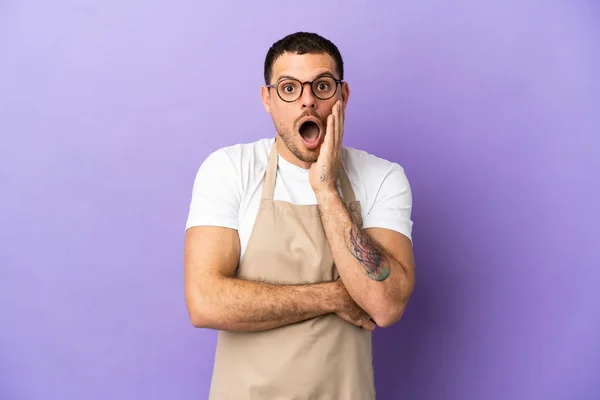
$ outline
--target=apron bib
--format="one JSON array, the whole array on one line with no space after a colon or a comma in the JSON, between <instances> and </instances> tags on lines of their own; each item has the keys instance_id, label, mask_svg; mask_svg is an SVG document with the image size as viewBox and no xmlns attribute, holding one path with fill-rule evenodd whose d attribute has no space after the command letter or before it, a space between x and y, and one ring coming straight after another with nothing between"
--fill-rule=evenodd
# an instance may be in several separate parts
<instances>
[{"instance_id":1,"label":"apron bib","mask_svg":"<svg viewBox=\"0 0 600 400\"><path fill-rule=\"evenodd\" d=\"M355 400L375 399L372 360L371 332L344 321L335 314L328 314L297 323L260 332L239 332L219 331L210 394L210 400L304 400L308 399ZM242 279L256 279L279 284L316 283L335 280L339 277L320 217L318 205L297 205L273 199L278 163L278 153L274 142L265 174L261 203L246 250L238 267L237 276ZM341 166L339 179L344 201L355 218L361 222L361 208L355 197L345 170Z\"/></svg>"}]
</instances>

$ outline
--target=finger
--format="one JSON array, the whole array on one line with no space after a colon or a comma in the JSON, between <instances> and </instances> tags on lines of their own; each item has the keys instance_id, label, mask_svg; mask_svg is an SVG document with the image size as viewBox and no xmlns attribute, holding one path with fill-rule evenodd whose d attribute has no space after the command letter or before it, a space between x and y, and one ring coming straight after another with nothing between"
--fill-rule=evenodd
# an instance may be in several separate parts
<instances>
[{"instance_id":1,"label":"finger","mask_svg":"<svg viewBox=\"0 0 600 400\"><path fill-rule=\"evenodd\" d=\"M340 136L340 145L341 143L343 138L344 132L345 114L345 111L343 107L341 100L340 102L340 111L339 116Z\"/></svg>"},{"instance_id":2,"label":"finger","mask_svg":"<svg viewBox=\"0 0 600 400\"><path fill-rule=\"evenodd\" d=\"M340 157L341 148L342 144L343 128L343 119L342 112L341 101L336 102L336 141L335 145L336 151L336 158Z\"/></svg>"},{"instance_id":3,"label":"finger","mask_svg":"<svg viewBox=\"0 0 600 400\"><path fill-rule=\"evenodd\" d=\"M334 115L330 114L327 119L327 125L325 138L325 142L331 147L329 150L330 150L330 152L332 147L333 149L334 124Z\"/></svg>"},{"instance_id":4,"label":"finger","mask_svg":"<svg viewBox=\"0 0 600 400\"><path fill-rule=\"evenodd\" d=\"M355 326L360 327L364 327L364 324L365 326L367 320L360 318L358 319L352 319L350 322L354 324Z\"/></svg>"},{"instance_id":5,"label":"finger","mask_svg":"<svg viewBox=\"0 0 600 400\"><path fill-rule=\"evenodd\" d=\"M369 320L362 326L366 329L370 331L371 331L375 330L376 326L376 324L371 320Z\"/></svg>"},{"instance_id":6,"label":"finger","mask_svg":"<svg viewBox=\"0 0 600 400\"><path fill-rule=\"evenodd\" d=\"M331 146L330 150L332 150L334 148L335 142L335 129L336 119L335 115L331 115L330 130L330 142Z\"/></svg>"},{"instance_id":7,"label":"finger","mask_svg":"<svg viewBox=\"0 0 600 400\"><path fill-rule=\"evenodd\" d=\"M333 111L335 125L334 123L334 132L335 132L334 136L335 136L334 140L334 144L336 151L339 141L339 100L334 106L332 111Z\"/></svg>"}]
</instances>

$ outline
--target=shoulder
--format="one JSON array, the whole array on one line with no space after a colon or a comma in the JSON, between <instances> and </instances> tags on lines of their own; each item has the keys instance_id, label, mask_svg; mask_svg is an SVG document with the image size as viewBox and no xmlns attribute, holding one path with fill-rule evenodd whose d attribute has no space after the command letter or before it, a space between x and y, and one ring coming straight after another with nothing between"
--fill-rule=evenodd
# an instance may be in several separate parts
<instances>
[{"instance_id":1,"label":"shoulder","mask_svg":"<svg viewBox=\"0 0 600 400\"><path fill-rule=\"evenodd\" d=\"M265 138L249 143L240 143L219 148L210 153L202 164L201 168L216 170L215 172L222 170L231 171L235 171L242 174L249 166L266 163L270 149L274 139L270 138Z\"/></svg>"},{"instance_id":2,"label":"shoulder","mask_svg":"<svg viewBox=\"0 0 600 400\"><path fill-rule=\"evenodd\" d=\"M399 232L412 240L412 222L411 218L412 208L412 195L409 183L403 168L400 164L381 158L363 151L347 147L344 151L346 157L345 166L348 170L349 180L355 180L357 186L363 190L364 207L363 228L383 228Z\"/></svg>"},{"instance_id":3,"label":"shoulder","mask_svg":"<svg viewBox=\"0 0 600 400\"><path fill-rule=\"evenodd\" d=\"M269 139L263 139L252 143L238 144L219 148L208 155L199 168L194 181L192 196L186 229L192 226L210 225L238 229L239 210L243 202L244 192L248 184L248 180L253 178L252 171L254 167L254 160L268 158Z\"/></svg>"},{"instance_id":4,"label":"shoulder","mask_svg":"<svg viewBox=\"0 0 600 400\"><path fill-rule=\"evenodd\" d=\"M226 154L233 160L252 158L261 158L267 156L271 148L274 138L264 138L262 139L248 143L240 143L222 148L217 150Z\"/></svg>"},{"instance_id":5,"label":"shoulder","mask_svg":"<svg viewBox=\"0 0 600 400\"><path fill-rule=\"evenodd\" d=\"M342 156L343 163L349 176L353 176L360 181L373 184L377 183L380 184L391 176L398 177L405 177L404 169L400 164L377 156L366 151L344 146Z\"/></svg>"}]
</instances>

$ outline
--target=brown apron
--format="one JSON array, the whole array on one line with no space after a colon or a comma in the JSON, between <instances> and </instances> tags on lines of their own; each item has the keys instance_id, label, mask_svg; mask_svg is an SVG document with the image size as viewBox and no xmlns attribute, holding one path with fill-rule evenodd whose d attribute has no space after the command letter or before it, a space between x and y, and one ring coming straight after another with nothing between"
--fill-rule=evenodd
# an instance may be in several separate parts
<instances>
[{"instance_id":1,"label":"brown apron","mask_svg":"<svg viewBox=\"0 0 600 400\"><path fill-rule=\"evenodd\" d=\"M332 313L300 322L261 332L241 332L219 331L210 394L210 400L304 400L308 399L367 400L375 398L372 362L371 332L348 323ZM246 250L238 267L237 276L243 279L255 279L282 284L315 283L334 280L339 277L323 227L317 205L297 205L273 199L278 163L278 153L274 142L265 175L261 203ZM344 201L356 218L361 221L361 208L355 197L346 173L342 165L339 178Z\"/></svg>"}]
</instances>

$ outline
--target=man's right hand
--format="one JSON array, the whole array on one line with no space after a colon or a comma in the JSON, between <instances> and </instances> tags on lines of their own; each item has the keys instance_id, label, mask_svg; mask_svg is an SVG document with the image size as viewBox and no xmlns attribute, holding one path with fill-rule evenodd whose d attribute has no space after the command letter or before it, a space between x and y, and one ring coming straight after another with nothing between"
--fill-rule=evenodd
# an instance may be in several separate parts
<instances>
[{"instance_id":1,"label":"man's right hand","mask_svg":"<svg viewBox=\"0 0 600 400\"><path fill-rule=\"evenodd\" d=\"M336 304L335 313L344 320L352 324L366 329L372 331L375 329L376 325L371 319L371 317L361 308L356 303L349 294L340 278L335 281L335 288Z\"/></svg>"}]
</instances>

